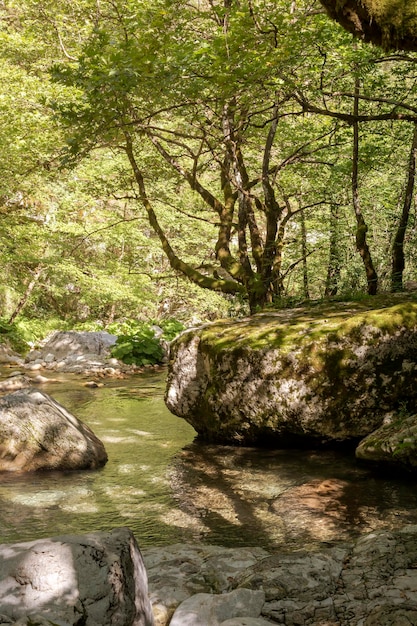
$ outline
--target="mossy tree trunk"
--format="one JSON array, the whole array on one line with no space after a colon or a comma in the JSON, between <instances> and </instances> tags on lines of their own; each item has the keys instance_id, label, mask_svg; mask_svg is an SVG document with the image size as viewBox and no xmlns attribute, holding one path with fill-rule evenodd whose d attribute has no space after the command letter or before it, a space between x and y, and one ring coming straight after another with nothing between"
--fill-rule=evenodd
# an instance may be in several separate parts
<instances>
[{"instance_id":1,"label":"mossy tree trunk","mask_svg":"<svg viewBox=\"0 0 417 626\"><path fill-rule=\"evenodd\" d=\"M402 211L396 233L394 238L392 250L392 259L391 288L393 292L403 290L403 272L405 268L405 263L404 246L405 236L414 195L416 168L417 138L417 123L415 123L408 165L407 181L406 186Z\"/></svg>"},{"instance_id":2,"label":"mossy tree trunk","mask_svg":"<svg viewBox=\"0 0 417 626\"><path fill-rule=\"evenodd\" d=\"M386 49L400 49L417 51L417 3L411 0L320 0L329 15L339 23L347 30L366 42L371 42Z\"/></svg>"}]
</instances>

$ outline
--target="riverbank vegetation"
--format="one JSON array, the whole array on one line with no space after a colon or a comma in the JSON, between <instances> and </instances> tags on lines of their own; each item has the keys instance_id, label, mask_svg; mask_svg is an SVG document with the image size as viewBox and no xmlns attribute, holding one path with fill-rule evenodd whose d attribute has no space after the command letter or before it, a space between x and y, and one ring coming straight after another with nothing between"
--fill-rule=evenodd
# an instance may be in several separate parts
<instances>
[{"instance_id":1,"label":"riverbank vegetation","mask_svg":"<svg viewBox=\"0 0 417 626\"><path fill-rule=\"evenodd\" d=\"M0 289L1 327L26 339L54 328L107 328L116 322L176 319L186 324L325 298L353 298L400 290L417 279L416 266L415 156L417 148L416 53L390 52L357 41L329 18L319 1L219 0L144 0L4 0L0 5L0 149L2 169L0 184L0 254L3 280Z\"/></svg>"}]
</instances>

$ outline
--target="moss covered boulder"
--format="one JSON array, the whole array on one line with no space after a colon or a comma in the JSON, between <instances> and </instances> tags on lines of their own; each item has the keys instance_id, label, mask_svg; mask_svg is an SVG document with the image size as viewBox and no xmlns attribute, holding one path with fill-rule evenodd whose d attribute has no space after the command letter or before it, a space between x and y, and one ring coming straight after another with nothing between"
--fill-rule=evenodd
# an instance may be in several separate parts
<instances>
[{"instance_id":1,"label":"moss covered boulder","mask_svg":"<svg viewBox=\"0 0 417 626\"><path fill-rule=\"evenodd\" d=\"M321 0L329 15L338 22L347 30L366 41L382 46L387 49L396 49L417 50L417 4L415 0Z\"/></svg>"},{"instance_id":2,"label":"moss covered boulder","mask_svg":"<svg viewBox=\"0 0 417 626\"><path fill-rule=\"evenodd\" d=\"M378 465L388 466L401 471L415 472L417 469L417 415L412 415L404 416L400 414L388 417L382 426L362 440L356 450L357 459Z\"/></svg>"},{"instance_id":3,"label":"moss covered boulder","mask_svg":"<svg viewBox=\"0 0 417 626\"><path fill-rule=\"evenodd\" d=\"M243 320L219 322L185 332L172 344L166 395L166 403L171 412L186 419L204 439L215 442L248 445L273 445L278 447L297 444L357 440L366 436L381 426L386 416L400 407L412 410L417 400L417 303L414 299L386 302L376 298L369 304L338 304L259 314Z\"/></svg>"}]
</instances>

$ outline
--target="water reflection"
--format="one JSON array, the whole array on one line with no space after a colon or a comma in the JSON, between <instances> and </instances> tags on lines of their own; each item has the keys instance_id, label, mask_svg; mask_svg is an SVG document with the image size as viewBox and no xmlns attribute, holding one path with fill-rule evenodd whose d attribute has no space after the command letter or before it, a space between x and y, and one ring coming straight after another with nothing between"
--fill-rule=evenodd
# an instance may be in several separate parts
<instances>
[{"instance_id":1,"label":"water reflection","mask_svg":"<svg viewBox=\"0 0 417 626\"><path fill-rule=\"evenodd\" d=\"M77 376L61 375L61 381L45 386L44 390L89 425L104 442L109 456L109 463L99 471L53 472L24 475L2 474L0 480L0 542L25 540L59 534L86 532L98 529L106 530L119 526L130 526L142 546L161 545L183 541L213 543L229 546L246 545L309 547L320 542L344 541L365 532L380 528L393 528L406 523L417 523L417 495L414 481L381 478L356 464L352 455L331 451L279 451L202 445L194 440L195 432L186 422L171 415L165 407L163 400L165 377L162 373L106 382L102 388L88 388Z\"/></svg>"}]
</instances>

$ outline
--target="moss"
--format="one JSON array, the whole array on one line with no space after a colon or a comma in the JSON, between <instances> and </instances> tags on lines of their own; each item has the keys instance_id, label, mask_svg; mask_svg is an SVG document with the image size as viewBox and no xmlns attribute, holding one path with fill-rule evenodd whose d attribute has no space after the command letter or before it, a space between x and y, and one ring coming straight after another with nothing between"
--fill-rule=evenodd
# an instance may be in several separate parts
<instances>
[{"instance_id":1,"label":"moss","mask_svg":"<svg viewBox=\"0 0 417 626\"><path fill-rule=\"evenodd\" d=\"M215 323L199 330L202 351L214 355L231 349L235 352L247 348L252 350L279 349L283 355L296 347L302 349L304 345L310 347L315 344L337 342L344 338L359 339L365 327L371 327L380 332L392 333L399 327L410 329L417 327L417 302L407 301L386 307L371 308L369 304L347 304L336 303L315 308L304 308L291 311L280 311L257 314L252 317L236 322L224 321ZM377 339L370 337L371 342ZM374 301L378 305L380 301Z\"/></svg>"},{"instance_id":2,"label":"moss","mask_svg":"<svg viewBox=\"0 0 417 626\"><path fill-rule=\"evenodd\" d=\"M417 3L413 0L320 0L331 17L337 21L347 30L362 38L366 41L370 41L387 49L398 48L417 50Z\"/></svg>"}]
</instances>

